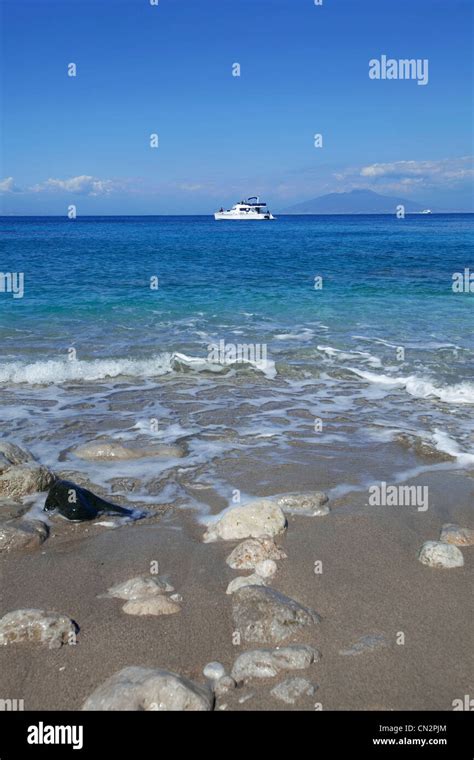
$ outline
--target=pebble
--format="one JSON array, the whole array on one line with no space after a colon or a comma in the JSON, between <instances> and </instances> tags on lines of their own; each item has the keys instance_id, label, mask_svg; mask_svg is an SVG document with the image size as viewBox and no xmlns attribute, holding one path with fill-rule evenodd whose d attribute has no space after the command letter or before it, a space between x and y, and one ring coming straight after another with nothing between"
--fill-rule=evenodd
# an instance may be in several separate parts
<instances>
[{"instance_id":1,"label":"pebble","mask_svg":"<svg viewBox=\"0 0 474 760\"><path fill-rule=\"evenodd\" d=\"M316 687L307 680L303 678L294 676L287 679L274 687L270 692L274 697L288 704L294 704L301 698L306 696L310 697L314 696L317 687Z\"/></svg>"},{"instance_id":2,"label":"pebble","mask_svg":"<svg viewBox=\"0 0 474 760\"><path fill-rule=\"evenodd\" d=\"M226 675L226 671L224 666L218 662L214 661L205 665L203 671L203 675L207 678L212 681L217 681L222 678Z\"/></svg>"},{"instance_id":3,"label":"pebble","mask_svg":"<svg viewBox=\"0 0 474 760\"><path fill-rule=\"evenodd\" d=\"M284 531L286 524L286 519L280 507L269 499L258 499L243 506L234 507L227 511L216 521L210 524L203 538L204 542L210 542L220 540L238 540L251 537L255 538L272 537Z\"/></svg>"},{"instance_id":4,"label":"pebble","mask_svg":"<svg viewBox=\"0 0 474 760\"><path fill-rule=\"evenodd\" d=\"M255 569L256 565L261 562L267 560L279 560L288 557L282 549L276 545L273 539L269 537L263 537L261 538L250 538L240 543L231 553L226 559L226 563L233 569Z\"/></svg>"},{"instance_id":5,"label":"pebble","mask_svg":"<svg viewBox=\"0 0 474 760\"><path fill-rule=\"evenodd\" d=\"M88 711L209 711L213 709L214 703L214 696L212 690L205 686L199 685L177 674L165 670L140 667L126 667L110 677L92 693L84 703L82 709Z\"/></svg>"},{"instance_id":6,"label":"pebble","mask_svg":"<svg viewBox=\"0 0 474 760\"><path fill-rule=\"evenodd\" d=\"M469 546L474 545L474 530L469 528L462 527L457 524L451 523L447 523L442 526L439 540L445 543L458 546Z\"/></svg>"},{"instance_id":7,"label":"pebble","mask_svg":"<svg viewBox=\"0 0 474 760\"><path fill-rule=\"evenodd\" d=\"M462 554L457 546L439 541L426 541L419 551L418 556L419 561L423 564L435 568L454 568L464 566L464 559Z\"/></svg>"},{"instance_id":8,"label":"pebble","mask_svg":"<svg viewBox=\"0 0 474 760\"><path fill-rule=\"evenodd\" d=\"M289 645L289 646L272 649L259 649L246 651L238 656L232 668L231 675L238 684L253 678L272 678L285 671L306 669L313 663L319 661L320 653L310 645Z\"/></svg>"},{"instance_id":9,"label":"pebble","mask_svg":"<svg viewBox=\"0 0 474 760\"><path fill-rule=\"evenodd\" d=\"M78 629L75 623L67 616L51 611L46 611L39 609L19 609L6 614L0 621L0 645L4 645L27 642L37 644L47 644L50 649L60 647L71 642L75 642L75 635Z\"/></svg>"},{"instance_id":10,"label":"pebble","mask_svg":"<svg viewBox=\"0 0 474 760\"><path fill-rule=\"evenodd\" d=\"M232 615L235 627L245 641L259 643L279 643L302 628L320 622L320 617L316 612L305 607L296 601L266 586L247 586L236 591L233 596Z\"/></svg>"}]
</instances>

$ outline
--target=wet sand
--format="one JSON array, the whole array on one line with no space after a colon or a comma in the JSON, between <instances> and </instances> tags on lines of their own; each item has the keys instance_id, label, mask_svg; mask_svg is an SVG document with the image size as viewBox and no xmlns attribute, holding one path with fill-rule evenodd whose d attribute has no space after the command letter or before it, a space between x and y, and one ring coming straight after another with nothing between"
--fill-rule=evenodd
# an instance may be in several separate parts
<instances>
[{"instance_id":1,"label":"wet sand","mask_svg":"<svg viewBox=\"0 0 474 760\"><path fill-rule=\"evenodd\" d=\"M330 503L331 513L323 517L288 516L288 529L277 539L289 557L281 561L270 586L316 610L324 620L283 643L310 643L321 652L321 660L304 671L295 671L276 678L251 682L218 699L216 709L239 710L321 709L326 710L451 710L453 700L472 692L472 591L474 547L462 548L465 567L450 570L427 568L417 560L417 551L425 540L438 539L442 522L455 522L471 528L474 481L468 472L426 472L419 482L430 489L430 509L424 513L408 507L367 507L367 492L356 493ZM24 699L25 709L78 710L92 691L114 672L130 665L165 668L203 683L203 665L217 659L229 670L239 653L254 646L232 644L231 597L224 592L230 579L247 572L231 570L224 561L237 542L204 544L201 539L204 529L195 511L169 508L163 516L115 529L85 524L72 526L55 517L50 537L38 550L12 553L0 558L1 614L24 607L51 609L71 616L80 627L76 646L64 646L59 650L16 644L0 650L0 697ZM134 617L121 612L121 600L96 598L111 586L137 575L146 575L154 561L184 599L179 614L157 617ZM289 675L300 675L318 686L316 694L291 707L273 697L269 690ZM338 654L366 634L382 634L388 646L352 657ZM289 467L285 470L286 489L274 487L273 493L305 490L297 478L291 480ZM260 489L261 496L272 493L270 482ZM322 574L314 573L316 561L322 561Z\"/></svg>"}]
</instances>

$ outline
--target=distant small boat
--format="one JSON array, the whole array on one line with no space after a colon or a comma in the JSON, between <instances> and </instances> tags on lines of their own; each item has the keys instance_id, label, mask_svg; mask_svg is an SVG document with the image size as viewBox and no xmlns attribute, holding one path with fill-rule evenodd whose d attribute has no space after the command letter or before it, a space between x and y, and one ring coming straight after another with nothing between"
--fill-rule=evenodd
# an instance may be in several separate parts
<instances>
[{"instance_id":1,"label":"distant small boat","mask_svg":"<svg viewBox=\"0 0 474 760\"><path fill-rule=\"evenodd\" d=\"M274 220L275 218L268 209L266 203L260 202L259 197L255 196L249 198L245 201L235 204L231 209L227 210L221 209L214 213L215 220Z\"/></svg>"},{"instance_id":2,"label":"distant small boat","mask_svg":"<svg viewBox=\"0 0 474 760\"><path fill-rule=\"evenodd\" d=\"M432 213L431 209L425 209L420 212L422 214L430 214Z\"/></svg>"}]
</instances>

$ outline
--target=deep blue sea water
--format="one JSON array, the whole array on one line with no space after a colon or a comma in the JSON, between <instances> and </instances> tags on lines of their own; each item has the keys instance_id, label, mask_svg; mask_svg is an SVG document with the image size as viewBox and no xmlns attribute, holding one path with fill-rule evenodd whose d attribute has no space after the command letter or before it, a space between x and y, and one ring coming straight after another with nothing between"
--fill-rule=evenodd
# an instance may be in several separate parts
<instances>
[{"instance_id":1,"label":"deep blue sea water","mask_svg":"<svg viewBox=\"0 0 474 760\"><path fill-rule=\"evenodd\" d=\"M73 405L87 402L103 420L112 416L108 400L111 389L130 387L146 389L148 416L153 414L151 397L168 423L161 431L166 440L178 439L183 432L199 436L211 427L209 420L181 414L178 401L207 395L201 409L232 407L236 387L241 401L253 403L256 412L240 418L239 435L260 435L269 446L269 456L281 457L295 434L314 447L387 440L399 429L427 436L435 445L474 459L471 421L474 401L474 292L453 293L453 274L473 269L474 215L408 215L403 221L391 216L286 216L269 223L217 222L211 217L99 217L88 218L2 217L0 272L24 272L24 298L0 292L0 390L4 403L3 419L53 465L65 445L75 442L62 431L50 445L51 430ZM208 362L210 345L220 342L265 346L268 361L264 367L240 363L218 367ZM123 437L136 427L143 435L146 425L132 409L128 427L116 414L117 426L108 424L114 435ZM327 419L329 431L315 441L311 426L313 418ZM209 457L228 452L223 443L219 451L209 445ZM198 462L206 461L206 447L200 446ZM316 277L322 277L322 288L315 288ZM149 286L158 277L158 288Z\"/></svg>"}]
</instances>

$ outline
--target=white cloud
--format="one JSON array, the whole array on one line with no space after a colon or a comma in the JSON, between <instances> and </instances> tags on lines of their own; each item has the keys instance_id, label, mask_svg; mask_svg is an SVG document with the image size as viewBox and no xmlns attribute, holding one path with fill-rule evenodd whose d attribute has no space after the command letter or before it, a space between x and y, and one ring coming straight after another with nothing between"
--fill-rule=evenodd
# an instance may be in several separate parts
<instances>
[{"instance_id":1,"label":"white cloud","mask_svg":"<svg viewBox=\"0 0 474 760\"><path fill-rule=\"evenodd\" d=\"M53 192L57 191L92 196L99 196L108 195L114 192L120 191L125 189L125 183L108 179L102 180L92 176L85 175L78 176L63 180L54 178L50 178L43 182L30 187L29 190L36 193L45 192Z\"/></svg>"},{"instance_id":2,"label":"white cloud","mask_svg":"<svg viewBox=\"0 0 474 760\"><path fill-rule=\"evenodd\" d=\"M473 156L466 156L452 159L443 159L435 161L424 161L406 160L382 163L374 163L360 167L350 167L333 174L339 185L338 189L346 191L357 188L372 189L382 193L389 192L399 192L414 193L432 189L439 190L454 189L471 180L474 175Z\"/></svg>"},{"instance_id":3,"label":"white cloud","mask_svg":"<svg viewBox=\"0 0 474 760\"><path fill-rule=\"evenodd\" d=\"M0 180L0 193L10 193L21 192L20 188L18 188L15 184L13 177L9 177L2 180Z\"/></svg>"},{"instance_id":4,"label":"white cloud","mask_svg":"<svg viewBox=\"0 0 474 760\"><path fill-rule=\"evenodd\" d=\"M388 163L376 163L360 168L360 176L370 178L388 177L400 180L412 178L419 178L423 183L454 182L461 181L474 175L473 157L468 156L455 159L444 159L436 161L400 161Z\"/></svg>"}]
</instances>

